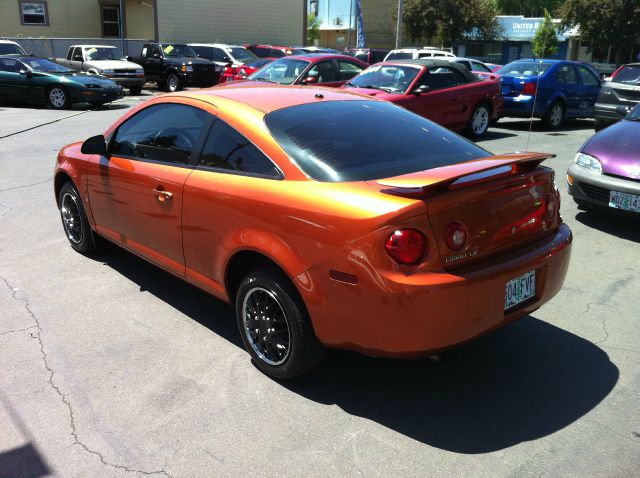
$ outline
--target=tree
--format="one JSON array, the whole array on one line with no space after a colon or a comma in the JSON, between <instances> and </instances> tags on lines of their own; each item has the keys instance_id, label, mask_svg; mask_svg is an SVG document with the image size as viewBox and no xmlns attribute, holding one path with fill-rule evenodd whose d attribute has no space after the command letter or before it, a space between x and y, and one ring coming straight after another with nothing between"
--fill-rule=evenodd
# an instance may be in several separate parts
<instances>
[{"instance_id":1,"label":"tree","mask_svg":"<svg viewBox=\"0 0 640 478\"><path fill-rule=\"evenodd\" d=\"M493 0L499 13L503 15L522 15L532 17L536 17L543 16L545 9L549 11L554 11L562 4L562 0Z\"/></svg>"},{"instance_id":2,"label":"tree","mask_svg":"<svg viewBox=\"0 0 640 478\"><path fill-rule=\"evenodd\" d=\"M544 21L541 26L537 29L532 43L534 56L538 58L543 58L548 57L558 52L558 47L557 30L553 23L552 18L548 11L545 8L544 13Z\"/></svg>"},{"instance_id":3,"label":"tree","mask_svg":"<svg viewBox=\"0 0 640 478\"><path fill-rule=\"evenodd\" d=\"M632 49L640 37L640 0L565 0L557 12L566 27L579 27L581 39L589 41L594 46L598 46L606 49L610 45L616 47L616 54L615 61L617 65L628 59Z\"/></svg>"},{"instance_id":4,"label":"tree","mask_svg":"<svg viewBox=\"0 0 640 478\"><path fill-rule=\"evenodd\" d=\"M495 39L499 34L499 28L495 19L496 12L493 0L405 0L404 17L405 31L412 41L427 40L434 40L443 45L452 46L459 40L471 35L472 31L475 38L486 39Z\"/></svg>"},{"instance_id":5,"label":"tree","mask_svg":"<svg viewBox=\"0 0 640 478\"><path fill-rule=\"evenodd\" d=\"M313 45L315 40L319 39L319 29L322 22L316 15L315 13L310 13L307 18L307 44Z\"/></svg>"}]
</instances>

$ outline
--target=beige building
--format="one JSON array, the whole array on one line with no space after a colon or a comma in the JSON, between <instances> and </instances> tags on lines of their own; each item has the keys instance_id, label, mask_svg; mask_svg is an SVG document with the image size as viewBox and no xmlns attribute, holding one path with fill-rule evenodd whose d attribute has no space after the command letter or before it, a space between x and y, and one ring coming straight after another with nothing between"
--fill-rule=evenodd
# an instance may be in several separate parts
<instances>
[{"instance_id":1,"label":"beige building","mask_svg":"<svg viewBox=\"0 0 640 478\"><path fill-rule=\"evenodd\" d=\"M264 43L288 45L303 44L306 25L306 9L302 0L124 0L123 24L126 38L181 42L194 41L237 43ZM117 38L120 34L120 1L114 0L0 0L0 37L45 38Z\"/></svg>"}]
</instances>

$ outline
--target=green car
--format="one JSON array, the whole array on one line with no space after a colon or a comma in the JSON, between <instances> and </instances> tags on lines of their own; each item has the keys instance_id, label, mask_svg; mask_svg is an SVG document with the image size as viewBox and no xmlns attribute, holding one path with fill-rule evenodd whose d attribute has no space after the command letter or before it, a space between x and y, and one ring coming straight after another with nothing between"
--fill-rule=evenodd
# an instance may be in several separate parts
<instances>
[{"instance_id":1,"label":"green car","mask_svg":"<svg viewBox=\"0 0 640 478\"><path fill-rule=\"evenodd\" d=\"M30 103L45 103L56 109L64 109L70 107L74 103L88 103L98 106L123 97L123 88L105 77L73 71L47 59L28 56L0 56L0 100L20 101Z\"/></svg>"}]
</instances>

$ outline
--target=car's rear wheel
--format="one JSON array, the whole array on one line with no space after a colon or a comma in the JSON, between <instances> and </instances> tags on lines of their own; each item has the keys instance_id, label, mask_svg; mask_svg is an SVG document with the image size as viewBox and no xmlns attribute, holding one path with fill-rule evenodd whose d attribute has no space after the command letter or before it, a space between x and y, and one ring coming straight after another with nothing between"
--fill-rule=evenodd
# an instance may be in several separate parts
<instances>
[{"instance_id":1,"label":"car's rear wheel","mask_svg":"<svg viewBox=\"0 0 640 478\"><path fill-rule=\"evenodd\" d=\"M169 92L175 92L179 90L180 88L180 81L179 77L175 74L171 73L167 75L167 76L164 83L165 87L165 89Z\"/></svg>"},{"instance_id":2,"label":"car's rear wheel","mask_svg":"<svg viewBox=\"0 0 640 478\"><path fill-rule=\"evenodd\" d=\"M471 137L478 138L484 135L488 129L490 122L490 111L488 106L484 104L480 104L474 108L469 119L466 130Z\"/></svg>"},{"instance_id":3,"label":"car's rear wheel","mask_svg":"<svg viewBox=\"0 0 640 478\"><path fill-rule=\"evenodd\" d=\"M303 301L287 277L275 270L269 269L255 271L248 274L239 286L235 302L237 320L243 342L255 365L264 373L276 379L290 379L309 371L319 363L324 354L324 348L317 339Z\"/></svg>"},{"instance_id":4,"label":"car's rear wheel","mask_svg":"<svg viewBox=\"0 0 640 478\"><path fill-rule=\"evenodd\" d=\"M58 203L64 230L71 247L78 252L85 253L96 249L96 241L92 232L79 194L74 185L70 182L66 182L62 187L59 193L58 199Z\"/></svg>"},{"instance_id":5,"label":"car's rear wheel","mask_svg":"<svg viewBox=\"0 0 640 478\"><path fill-rule=\"evenodd\" d=\"M55 85L48 88L46 93L47 101L50 106L55 109L67 109L70 105L70 100L69 95L66 89L61 86Z\"/></svg>"},{"instance_id":6,"label":"car's rear wheel","mask_svg":"<svg viewBox=\"0 0 640 478\"><path fill-rule=\"evenodd\" d=\"M555 101L549 108L547 112L543 117L543 121L546 126L551 129L556 129L560 127L564 119L564 115L565 113L563 104L559 101Z\"/></svg>"}]
</instances>

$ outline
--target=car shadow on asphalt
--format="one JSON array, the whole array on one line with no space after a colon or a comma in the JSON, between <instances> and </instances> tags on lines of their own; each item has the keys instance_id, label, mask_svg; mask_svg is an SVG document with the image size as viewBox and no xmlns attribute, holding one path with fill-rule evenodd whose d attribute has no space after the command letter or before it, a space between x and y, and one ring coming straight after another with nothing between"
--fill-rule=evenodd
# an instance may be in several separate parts
<instances>
[{"instance_id":1,"label":"car shadow on asphalt","mask_svg":"<svg viewBox=\"0 0 640 478\"><path fill-rule=\"evenodd\" d=\"M432 360L408 361L370 358L346 352L332 352L316 372L283 385L305 398L326 405L337 405L347 413L371 420L427 445L458 453L475 454L492 452L549 435L562 429L589 412L609 394L618 380L619 372L606 353L589 341L533 317L528 317L512 325L471 343L446 352L439 363Z\"/></svg>"},{"instance_id":2,"label":"car shadow on asphalt","mask_svg":"<svg viewBox=\"0 0 640 478\"><path fill-rule=\"evenodd\" d=\"M596 208L591 210L578 212L574 219L586 226L617 237L623 239L635 242L640 244L640 214L637 218L624 215L615 211L603 211Z\"/></svg>"},{"instance_id":3,"label":"car shadow on asphalt","mask_svg":"<svg viewBox=\"0 0 640 478\"><path fill-rule=\"evenodd\" d=\"M488 130L482 137L471 139L476 143L480 143L486 141L496 140L511 137L515 137L519 135L502 131Z\"/></svg>"},{"instance_id":4,"label":"car shadow on asphalt","mask_svg":"<svg viewBox=\"0 0 640 478\"><path fill-rule=\"evenodd\" d=\"M532 132L542 132L549 135L558 136L566 134L576 130L593 130L594 124L593 120L588 119L576 120L566 120L562 123L561 127L555 130L550 129L540 120L534 118L531 128ZM497 127L515 131L529 131L530 125L529 118L516 121L502 121L498 123Z\"/></svg>"}]
</instances>

